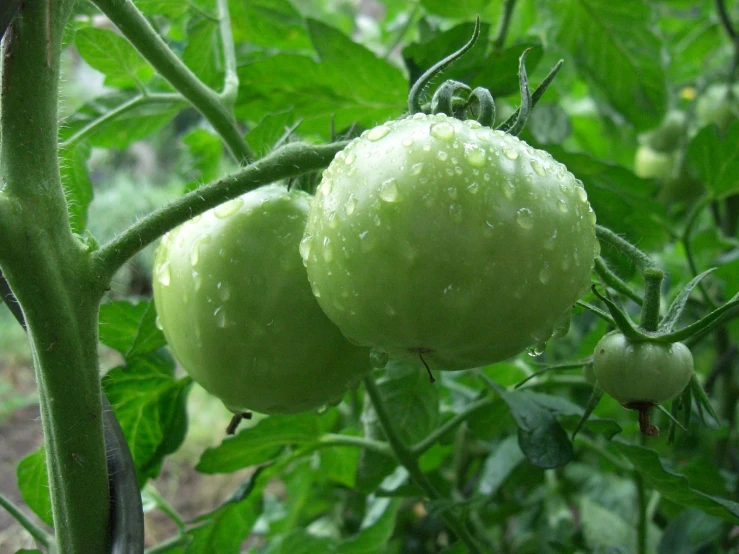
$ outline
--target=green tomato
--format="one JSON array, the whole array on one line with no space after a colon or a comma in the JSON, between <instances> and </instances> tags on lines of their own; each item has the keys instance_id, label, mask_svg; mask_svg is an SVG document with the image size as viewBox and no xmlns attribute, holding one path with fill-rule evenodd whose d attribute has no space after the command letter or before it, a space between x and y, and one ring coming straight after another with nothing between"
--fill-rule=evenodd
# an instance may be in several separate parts
<instances>
[{"instance_id":1,"label":"green tomato","mask_svg":"<svg viewBox=\"0 0 739 554\"><path fill-rule=\"evenodd\" d=\"M589 363L584 365L583 370L585 380L589 385L595 386L597 382L597 379L595 375L593 367L593 363Z\"/></svg>"},{"instance_id":2,"label":"green tomato","mask_svg":"<svg viewBox=\"0 0 739 554\"><path fill-rule=\"evenodd\" d=\"M548 340L590 283L590 272L600 247L595 237L595 217L581 182L545 152L534 149L514 136L487 128L474 121L463 122L443 115L418 114L368 130L338 154L324 174L312 207L301 250L313 291L324 311L352 341L389 353L391 358L417 363L424 360L434 369L457 370L495 363Z\"/></svg>"},{"instance_id":3,"label":"green tomato","mask_svg":"<svg viewBox=\"0 0 739 554\"><path fill-rule=\"evenodd\" d=\"M350 344L323 313L312 294L298 250L309 210L310 195L299 191L288 192L284 186L270 185L248 193L219 206L184 224L167 235L156 252L154 294L160 325L175 356L190 375L207 390L221 399L228 408L237 413L249 410L270 414L302 412L340 401L348 387L356 386L370 367L368 350Z\"/></svg>"},{"instance_id":4,"label":"green tomato","mask_svg":"<svg viewBox=\"0 0 739 554\"><path fill-rule=\"evenodd\" d=\"M641 145L637 150L634 163L634 171L636 175L644 179L656 179L664 181L671 177L675 168L677 153L673 152L667 153L659 152L646 145Z\"/></svg>"},{"instance_id":5,"label":"green tomato","mask_svg":"<svg viewBox=\"0 0 739 554\"><path fill-rule=\"evenodd\" d=\"M698 122L701 127L712 124L716 124L722 130L726 128L731 122L739 117L739 85L735 85L732 89L732 93L730 96L728 87L725 83L709 86L706 90L698 99L696 105L696 114Z\"/></svg>"},{"instance_id":6,"label":"green tomato","mask_svg":"<svg viewBox=\"0 0 739 554\"><path fill-rule=\"evenodd\" d=\"M687 346L679 342L668 344L645 341L630 341L622 333L615 331L605 335L596 346L594 354L594 374L603 389L625 407L641 407L659 404L672 399L683 391L690 381L694 371L693 358Z\"/></svg>"},{"instance_id":7,"label":"green tomato","mask_svg":"<svg viewBox=\"0 0 739 554\"><path fill-rule=\"evenodd\" d=\"M657 152L666 153L672 152L677 149L683 136L686 131L686 118L683 112L676 110L672 110L667 113L665 118L659 127L640 136L640 140L651 149Z\"/></svg>"}]
</instances>

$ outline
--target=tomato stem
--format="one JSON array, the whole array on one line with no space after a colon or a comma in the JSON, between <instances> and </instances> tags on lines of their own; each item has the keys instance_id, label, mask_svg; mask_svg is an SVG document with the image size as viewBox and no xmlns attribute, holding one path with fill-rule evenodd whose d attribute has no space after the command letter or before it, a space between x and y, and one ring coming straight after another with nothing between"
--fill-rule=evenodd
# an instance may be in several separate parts
<instances>
[{"instance_id":1,"label":"tomato stem","mask_svg":"<svg viewBox=\"0 0 739 554\"><path fill-rule=\"evenodd\" d=\"M645 295L644 302L642 306L640 326L647 331L657 331L659 323L659 318L661 294L661 287L664 277L664 273L660 270L653 268L644 269L643 276L645 283Z\"/></svg>"}]
</instances>

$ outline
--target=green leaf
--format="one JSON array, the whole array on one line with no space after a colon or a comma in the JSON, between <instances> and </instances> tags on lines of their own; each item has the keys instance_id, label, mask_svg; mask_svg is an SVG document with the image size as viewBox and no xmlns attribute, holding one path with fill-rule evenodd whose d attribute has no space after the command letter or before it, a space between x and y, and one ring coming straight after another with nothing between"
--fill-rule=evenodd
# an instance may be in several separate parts
<instances>
[{"instance_id":1,"label":"green leaf","mask_svg":"<svg viewBox=\"0 0 739 554\"><path fill-rule=\"evenodd\" d=\"M45 450L42 446L37 450L27 455L19 462L16 469L18 485L21 495L26 503L41 520L49 526L53 526L52 507L49 492L49 486Z\"/></svg>"},{"instance_id":2,"label":"green leaf","mask_svg":"<svg viewBox=\"0 0 739 554\"><path fill-rule=\"evenodd\" d=\"M156 326L156 313L153 301L133 303L125 301L105 303L100 307L99 326L99 338L102 343L118 351L127 359L157 350L166 344L166 340L163 334Z\"/></svg>"},{"instance_id":3,"label":"green leaf","mask_svg":"<svg viewBox=\"0 0 739 554\"><path fill-rule=\"evenodd\" d=\"M356 479L356 485L359 490L368 493L374 492L379 486L382 481L396 469L398 463L392 458L368 449L362 449L358 463ZM385 438L375 410L371 402L366 398L364 402L360 419L362 424L363 434L366 438L374 440L381 440Z\"/></svg>"},{"instance_id":4,"label":"green leaf","mask_svg":"<svg viewBox=\"0 0 739 554\"><path fill-rule=\"evenodd\" d=\"M227 438L218 446L205 450L195 470L205 473L225 473L267 462L275 458L284 447L292 445L307 445L320 435L320 429L317 415L312 413L284 416L271 416L261 420L251 427L242 429L236 436Z\"/></svg>"},{"instance_id":5,"label":"green leaf","mask_svg":"<svg viewBox=\"0 0 739 554\"><path fill-rule=\"evenodd\" d=\"M623 236L644 250L657 250L666 244L669 237L664 226L656 223L666 217L664 208L652 199L657 191L654 183L641 179L622 167L599 160L587 154L570 153L553 144L546 147L554 158L565 165L574 175L584 183L590 204L597 215L598 223Z\"/></svg>"},{"instance_id":6,"label":"green leaf","mask_svg":"<svg viewBox=\"0 0 739 554\"><path fill-rule=\"evenodd\" d=\"M220 39L217 21L197 16L188 21L187 32L187 43L182 56L185 63L200 79L207 86L217 89L223 85L224 65L221 52Z\"/></svg>"},{"instance_id":7,"label":"green leaf","mask_svg":"<svg viewBox=\"0 0 739 554\"><path fill-rule=\"evenodd\" d=\"M495 389L507 405L518 426L518 443L521 450L529 461L537 467L548 469L558 467L566 464L574 457L573 447L566 432L549 410L545 408L529 393L525 391L518 391L508 392L496 385Z\"/></svg>"},{"instance_id":8,"label":"green leaf","mask_svg":"<svg viewBox=\"0 0 739 554\"><path fill-rule=\"evenodd\" d=\"M528 120L526 131L531 134L538 143L545 144L559 144L568 138L571 132L571 125L569 117L566 111L557 104L550 103L544 104L539 103L534 109Z\"/></svg>"},{"instance_id":9,"label":"green leaf","mask_svg":"<svg viewBox=\"0 0 739 554\"><path fill-rule=\"evenodd\" d=\"M87 168L87 161L92 151L88 143L81 142L66 148L60 148L59 153L59 169L68 209L72 231L76 233L82 233L86 227L88 207L93 198L93 188Z\"/></svg>"},{"instance_id":10,"label":"green leaf","mask_svg":"<svg viewBox=\"0 0 739 554\"><path fill-rule=\"evenodd\" d=\"M167 17L173 19L177 19L182 17L189 11L190 7L188 3L181 0L135 0L135 3L139 10L148 16L158 15Z\"/></svg>"},{"instance_id":11,"label":"green leaf","mask_svg":"<svg viewBox=\"0 0 739 554\"><path fill-rule=\"evenodd\" d=\"M425 437L439 425L439 394L438 387L431 383L425 370L412 364L391 360L387 366L385 375L378 383L388 414L400 438L408 445L412 445Z\"/></svg>"},{"instance_id":12,"label":"green leaf","mask_svg":"<svg viewBox=\"0 0 739 554\"><path fill-rule=\"evenodd\" d=\"M460 19L473 17L485 9L491 0L458 0L454 2L450 2L447 0L421 0L421 3L428 12L445 17Z\"/></svg>"},{"instance_id":13,"label":"green leaf","mask_svg":"<svg viewBox=\"0 0 739 554\"><path fill-rule=\"evenodd\" d=\"M262 511L262 504L261 489L255 490L241 489L228 501L213 511L198 518L193 522L196 526L187 532L189 542L184 550L184 554L239 554L241 545L248 536Z\"/></svg>"},{"instance_id":14,"label":"green leaf","mask_svg":"<svg viewBox=\"0 0 739 554\"><path fill-rule=\"evenodd\" d=\"M128 360L128 365L111 369L103 378L102 385L123 431L132 453L140 483L144 484L146 479L157 476L164 457L178 448L184 437L187 426L185 400L192 383L190 378L178 379L174 378L174 361L162 350L156 353L151 353Z\"/></svg>"},{"instance_id":15,"label":"green leaf","mask_svg":"<svg viewBox=\"0 0 739 554\"><path fill-rule=\"evenodd\" d=\"M345 129L355 123L367 127L398 116L405 107L407 85L400 71L336 30L316 21L311 21L309 27L314 45L321 57L320 64L308 56L281 53L253 63L242 64L239 69L240 93L236 108L237 117L251 121L261 121L263 114L292 110L297 118L302 118L301 132L329 138L332 116L337 130Z\"/></svg>"},{"instance_id":16,"label":"green leaf","mask_svg":"<svg viewBox=\"0 0 739 554\"><path fill-rule=\"evenodd\" d=\"M401 504L400 500L393 500L385 498L379 498L368 502L367 512L358 534L353 537L342 542L337 552L344 554L373 554L386 551L387 544L394 532L396 516Z\"/></svg>"},{"instance_id":17,"label":"green leaf","mask_svg":"<svg viewBox=\"0 0 739 554\"><path fill-rule=\"evenodd\" d=\"M644 0L632 0L628 2L614 2L610 0L568 0L557 5L557 11L552 14L560 20L559 42L569 50L581 72L637 130L645 130L657 126L666 112L668 95L665 72L662 63L661 41L649 25L652 15L651 6Z\"/></svg>"},{"instance_id":18,"label":"green leaf","mask_svg":"<svg viewBox=\"0 0 739 554\"><path fill-rule=\"evenodd\" d=\"M647 484L668 499L683 506L697 508L711 515L733 522L739 522L739 503L707 494L693 488L684 476L668 471L664 468L657 452L640 446L628 444L620 441L614 441L614 446L634 464L635 468L644 478Z\"/></svg>"},{"instance_id":19,"label":"green leaf","mask_svg":"<svg viewBox=\"0 0 739 554\"><path fill-rule=\"evenodd\" d=\"M229 0L229 9L235 41L249 43L273 49L296 51L304 50L312 52L312 45L306 29L302 16L288 0L251 0L247 2L240 0Z\"/></svg>"},{"instance_id":20,"label":"green leaf","mask_svg":"<svg viewBox=\"0 0 739 554\"><path fill-rule=\"evenodd\" d=\"M719 518L713 517L699 510L690 508L681 513L677 518L673 519L665 529L657 549L658 554L696 554L700 549L709 544L720 539L722 533L723 523Z\"/></svg>"},{"instance_id":21,"label":"green leaf","mask_svg":"<svg viewBox=\"0 0 739 554\"><path fill-rule=\"evenodd\" d=\"M478 494L488 497L493 497L509 476L520 464L525 458L518 444L517 436L509 436L494 447L492 452L486 459L483 465L477 489Z\"/></svg>"},{"instance_id":22,"label":"green leaf","mask_svg":"<svg viewBox=\"0 0 739 554\"><path fill-rule=\"evenodd\" d=\"M716 125L710 125L700 130L690 143L688 149L688 161L700 179L708 188L716 199L724 198L739 193L739 181L736 177L739 173L739 150L736 146L739 142L739 121L735 121L722 136Z\"/></svg>"},{"instance_id":23,"label":"green leaf","mask_svg":"<svg viewBox=\"0 0 739 554\"><path fill-rule=\"evenodd\" d=\"M92 67L106 76L105 85L122 88L134 88L152 78L154 74L153 69L127 40L111 30L88 27L77 31L75 38L75 44L82 58Z\"/></svg>"},{"instance_id":24,"label":"green leaf","mask_svg":"<svg viewBox=\"0 0 739 554\"><path fill-rule=\"evenodd\" d=\"M110 112L129 105L138 96L130 92L114 92L96 98L85 104L65 119L59 130L59 138L61 142L68 140L76 134L94 123L99 122L85 136L91 146L109 148L124 149L134 142L147 137L156 132L169 123L184 105L184 101L163 100L154 96L147 100L135 104L111 117Z\"/></svg>"},{"instance_id":25,"label":"green leaf","mask_svg":"<svg viewBox=\"0 0 739 554\"><path fill-rule=\"evenodd\" d=\"M286 111L282 112L265 114L261 121L246 135L246 140L252 150L260 156L263 156L269 153L277 142L284 136L287 131L296 121L296 115L291 111Z\"/></svg>"},{"instance_id":26,"label":"green leaf","mask_svg":"<svg viewBox=\"0 0 739 554\"><path fill-rule=\"evenodd\" d=\"M322 475L334 482L345 486L351 489L356 487L357 470L359 462L361 450L355 447L335 447L321 449L320 455L320 470Z\"/></svg>"},{"instance_id":27,"label":"green leaf","mask_svg":"<svg viewBox=\"0 0 739 554\"><path fill-rule=\"evenodd\" d=\"M185 190L192 190L203 184L213 181L222 175L221 162L224 150L222 140L216 135L204 129L194 129L183 138L183 142L188 148L188 162L189 168L184 171L190 180Z\"/></svg>"},{"instance_id":28,"label":"green leaf","mask_svg":"<svg viewBox=\"0 0 739 554\"><path fill-rule=\"evenodd\" d=\"M625 520L618 514L584 496L580 504L581 523L585 542L592 552L619 552L630 553L635 551L636 543L636 535L635 526L630 522ZM648 552L653 552L658 539L658 529L652 525L648 530Z\"/></svg>"}]
</instances>

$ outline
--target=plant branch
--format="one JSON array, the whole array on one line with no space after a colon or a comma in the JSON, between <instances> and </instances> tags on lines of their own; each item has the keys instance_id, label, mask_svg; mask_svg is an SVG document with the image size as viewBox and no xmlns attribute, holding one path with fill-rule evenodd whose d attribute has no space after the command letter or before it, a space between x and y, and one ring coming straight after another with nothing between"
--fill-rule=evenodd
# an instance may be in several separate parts
<instances>
[{"instance_id":1,"label":"plant branch","mask_svg":"<svg viewBox=\"0 0 739 554\"><path fill-rule=\"evenodd\" d=\"M604 259L599 255L595 260L595 271L601 278L605 284L617 292L622 294L632 300L639 305L643 304L642 298L634 291L621 279L607 267Z\"/></svg>"},{"instance_id":2,"label":"plant branch","mask_svg":"<svg viewBox=\"0 0 739 554\"><path fill-rule=\"evenodd\" d=\"M412 454L417 457L421 455L430 448L444 435L462 423L473 414L478 411L490 406L497 400L494 398L487 397L470 404L466 406L464 410L454 416L436 429L425 438L409 449Z\"/></svg>"},{"instance_id":3,"label":"plant branch","mask_svg":"<svg viewBox=\"0 0 739 554\"><path fill-rule=\"evenodd\" d=\"M395 456L392 450L388 444L382 441L348 435L344 435L331 433L320 436L318 445L319 447L342 446L351 446L361 448L381 454L390 457Z\"/></svg>"},{"instance_id":4,"label":"plant branch","mask_svg":"<svg viewBox=\"0 0 739 554\"><path fill-rule=\"evenodd\" d=\"M648 527L647 512L647 501L644 480L640 473L634 471L634 480L637 491L638 514L637 533L637 554L647 554L647 531Z\"/></svg>"},{"instance_id":5,"label":"plant branch","mask_svg":"<svg viewBox=\"0 0 739 554\"><path fill-rule=\"evenodd\" d=\"M495 39L493 41L494 50L499 50L503 48L507 35L516 2L516 0L505 0L503 7L503 12L499 24Z\"/></svg>"},{"instance_id":6,"label":"plant branch","mask_svg":"<svg viewBox=\"0 0 739 554\"><path fill-rule=\"evenodd\" d=\"M420 469L415 455L402 441L395 430L393 423L386 409L379 389L372 376L368 375L364 379L365 389L371 401L384 432L392 449L400 462L408 471L412 479L424 492L430 500L439 500L441 496L437 489ZM467 547L472 554L481 554L483 551L477 540L473 537L464 521L460 519L450 509L439 513L441 517L447 525Z\"/></svg>"},{"instance_id":7,"label":"plant branch","mask_svg":"<svg viewBox=\"0 0 739 554\"><path fill-rule=\"evenodd\" d=\"M184 104L186 101L182 95L175 93L150 93L138 95L126 101L90 122L64 141L59 144L60 148L64 149L72 146L95 132L107 123L116 119L129 111L146 104L171 103L175 104L180 103Z\"/></svg>"},{"instance_id":8,"label":"plant branch","mask_svg":"<svg viewBox=\"0 0 739 554\"><path fill-rule=\"evenodd\" d=\"M217 0L219 27L219 32L222 44L225 66L224 86L220 94L220 97L224 104L232 110L236 102L238 94L239 80L237 70L237 64L234 41L231 26L230 14L228 6L228 0Z\"/></svg>"},{"instance_id":9,"label":"plant branch","mask_svg":"<svg viewBox=\"0 0 739 554\"><path fill-rule=\"evenodd\" d=\"M596 235L599 240L608 244L623 254L627 255L637 266L641 270L651 268L655 268L656 266L649 256L633 245L609 229L600 225L596 225Z\"/></svg>"},{"instance_id":10,"label":"plant branch","mask_svg":"<svg viewBox=\"0 0 739 554\"><path fill-rule=\"evenodd\" d=\"M53 537L27 517L25 513L9 499L0 492L0 507L4 508L33 538L38 543L42 546L47 549L53 544Z\"/></svg>"},{"instance_id":11,"label":"plant branch","mask_svg":"<svg viewBox=\"0 0 739 554\"><path fill-rule=\"evenodd\" d=\"M299 143L292 143L284 146L258 161L230 175L195 190L141 219L122 234L104 245L93 255L93 261L102 280L107 282L122 265L136 253L171 229L193 217L226 201L263 185L326 167L337 153L345 147L347 142L315 146Z\"/></svg>"},{"instance_id":12,"label":"plant branch","mask_svg":"<svg viewBox=\"0 0 739 554\"><path fill-rule=\"evenodd\" d=\"M204 84L168 47L132 1L110 0L94 0L95 5L116 25L121 32L152 66L205 117L224 141L236 160L243 165L255 159L229 109L225 106L219 95Z\"/></svg>"}]
</instances>

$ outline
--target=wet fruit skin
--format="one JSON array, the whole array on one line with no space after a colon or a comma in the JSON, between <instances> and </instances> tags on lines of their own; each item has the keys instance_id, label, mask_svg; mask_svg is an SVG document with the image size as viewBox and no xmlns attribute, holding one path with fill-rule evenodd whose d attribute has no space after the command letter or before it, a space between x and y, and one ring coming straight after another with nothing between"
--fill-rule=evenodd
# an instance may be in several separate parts
<instances>
[{"instance_id":1,"label":"wet fruit skin","mask_svg":"<svg viewBox=\"0 0 739 554\"><path fill-rule=\"evenodd\" d=\"M455 370L477 367L503 360L549 338L590 283L590 272L600 248L594 234L595 217L581 183L549 154L535 150L517 138L470 121L463 122L443 115L417 115L370 129L339 153L324 174L313 204L301 250L313 290L323 310L351 340L388 353L392 358L419 363L421 355L432 369Z\"/></svg>"},{"instance_id":2,"label":"wet fruit skin","mask_svg":"<svg viewBox=\"0 0 739 554\"><path fill-rule=\"evenodd\" d=\"M203 214L169 233L156 252L154 294L160 324L175 356L194 379L236 413L250 410L270 414L302 412L340 401L348 387L356 385L370 368L369 350L351 345L321 311L311 291L298 249L309 210L310 195L298 191L288 192L284 186L270 185L248 193Z\"/></svg>"},{"instance_id":3,"label":"wet fruit skin","mask_svg":"<svg viewBox=\"0 0 739 554\"><path fill-rule=\"evenodd\" d=\"M604 336L596 346L594 354L594 371L596 379L604 390L623 405L655 405L669 400L681 393L691 380L694 368L692 355L688 347L681 343L668 344L645 341L629 341L622 333L615 331Z\"/></svg>"}]
</instances>

